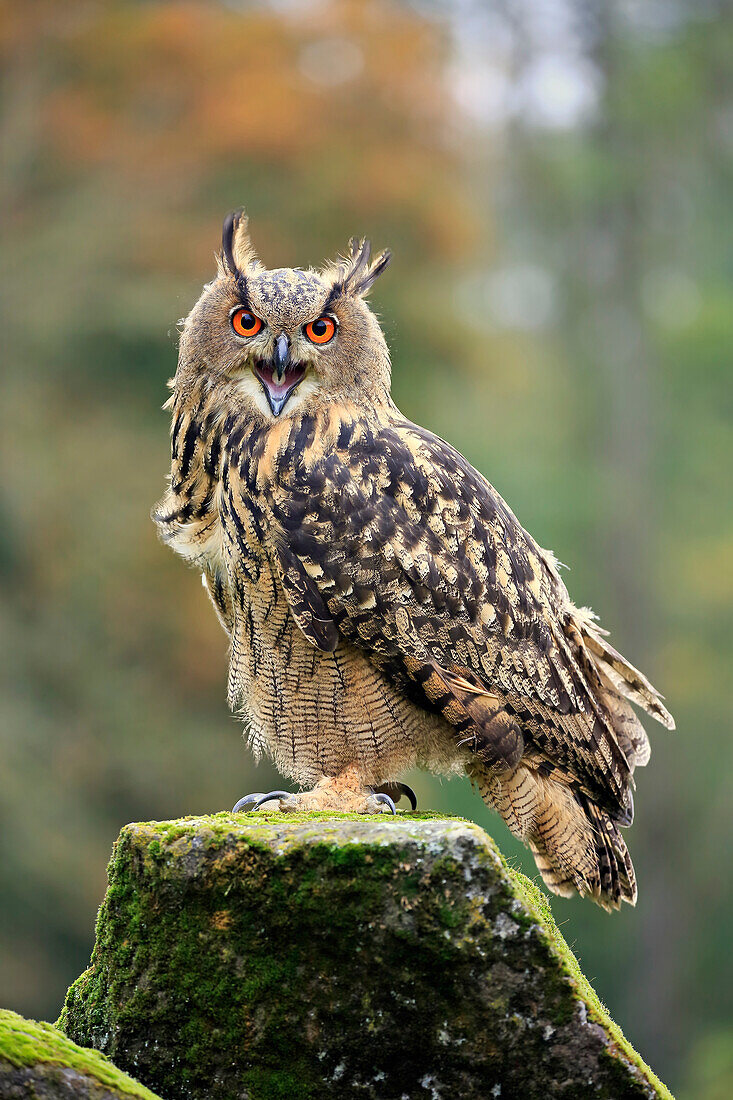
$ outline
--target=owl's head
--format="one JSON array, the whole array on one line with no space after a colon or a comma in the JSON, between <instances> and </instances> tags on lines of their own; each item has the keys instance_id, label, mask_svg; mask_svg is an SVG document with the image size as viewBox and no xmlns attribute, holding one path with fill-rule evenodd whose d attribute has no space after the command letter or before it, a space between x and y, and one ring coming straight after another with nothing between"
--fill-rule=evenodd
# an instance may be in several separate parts
<instances>
[{"instance_id":1,"label":"owl's head","mask_svg":"<svg viewBox=\"0 0 733 1100\"><path fill-rule=\"evenodd\" d=\"M391 257L386 250L372 262L369 241L351 241L348 254L322 269L266 269L257 258L249 238L246 218L238 212L225 219L217 277L207 286L183 325L176 388L185 390L203 382L207 389L217 387L227 406L271 421L303 412L314 412L333 402L375 403L388 400L390 381L389 353L379 325L364 298Z\"/></svg>"}]
</instances>

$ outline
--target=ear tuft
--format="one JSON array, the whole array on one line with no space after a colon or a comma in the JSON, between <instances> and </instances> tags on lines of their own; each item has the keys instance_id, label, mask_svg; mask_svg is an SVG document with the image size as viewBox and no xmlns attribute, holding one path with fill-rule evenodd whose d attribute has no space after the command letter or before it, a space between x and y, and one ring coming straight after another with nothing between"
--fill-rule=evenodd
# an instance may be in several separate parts
<instances>
[{"instance_id":1,"label":"ear tuft","mask_svg":"<svg viewBox=\"0 0 733 1100\"><path fill-rule=\"evenodd\" d=\"M349 241L348 256L340 257L337 263L334 290L335 295L346 294L362 297L367 294L378 277L385 269L391 258L390 250L384 250L371 264L371 242L364 237L360 242L354 237Z\"/></svg>"},{"instance_id":2,"label":"ear tuft","mask_svg":"<svg viewBox=\"0 0 733 1100\"><path fill-rule=\"evenodd\" d=\"M389 249L384 249L372 263L368 270L366 278L366 283L361 285L364 287L359 292L363 294L368 291L376 280L386 268L391 260L392 254Z\"/></svg>"},{"instance_id":3,"label":"ear tuft","mask_svg":"<svg viewBox=\"0 0 733 1100\"><path fill-rule=\"evenodd\" d=\"M241 209L231 213L225 218L222 231L222 242L221 259L223 268L236 278L240 278L244 276L248 267L260 266L248 233L248 218Z\"/></svg>"}]
</instances>

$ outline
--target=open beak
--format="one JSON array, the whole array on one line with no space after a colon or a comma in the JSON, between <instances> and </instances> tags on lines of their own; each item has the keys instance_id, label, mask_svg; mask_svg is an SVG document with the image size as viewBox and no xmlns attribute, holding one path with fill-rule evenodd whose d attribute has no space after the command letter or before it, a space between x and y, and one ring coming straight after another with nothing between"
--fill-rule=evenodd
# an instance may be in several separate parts
<instances>
[{"instance_id":1,"label":"open beak","mask_svg":"<svg viewBox=\"0 0 733 1100\"><path fill-rule=\"evenodd\" d=\"M256 364L254 369L262 385L272 412L275 417L279 415L291 394L305 375L305 367L290 361L290 341L284 332L277 336L272 360L268 363L261 361Z\"/></svg>"}]
</instances>

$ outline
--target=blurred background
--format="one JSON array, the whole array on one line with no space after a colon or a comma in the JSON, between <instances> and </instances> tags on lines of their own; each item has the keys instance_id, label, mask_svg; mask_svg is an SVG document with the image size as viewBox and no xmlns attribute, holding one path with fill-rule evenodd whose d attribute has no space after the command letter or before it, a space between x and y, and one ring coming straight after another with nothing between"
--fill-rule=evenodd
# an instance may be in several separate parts
<instances>
[{"instance_id":1,"label":"blurred background","mask_svg":"<svg viewBox=\"0 0 733 1100\"><path fill-rule=\"evenodd\" d=\"M223 215L243 203L262 259L271 266L317 264L363 232L395 256L372 296L393 349L395 396L404 413L454 442L499 489L534 536L573 568L565 577L576 602L593 604L616 645L664 691L679 728L673 735L651 722L653 761L638 777L637 817L629 839L641 887L638 908L610 916L585 903L553 900L553 910L590 979L634 1044L681 1098L719 1100L733 1096L731 613L733 601L733 527L730 514L733 303L733 8L720 0L423 0L279 0L271 2L0 2L2 182L1 594L0 803L0 1003L29 1015L54 1020L68 985L87 964L111 845L124 822L228 809L242 793L281 785L271 767L255 766L225 705L226 641L196 576L158 543L148 516L168 469L168 416L160 410L176 360L176 325L212 275ZM417 775L411 777L423 806L464 814L485 826L515 862L534 878L534 863L464 782Z\"/></svg>"}]
</instances>

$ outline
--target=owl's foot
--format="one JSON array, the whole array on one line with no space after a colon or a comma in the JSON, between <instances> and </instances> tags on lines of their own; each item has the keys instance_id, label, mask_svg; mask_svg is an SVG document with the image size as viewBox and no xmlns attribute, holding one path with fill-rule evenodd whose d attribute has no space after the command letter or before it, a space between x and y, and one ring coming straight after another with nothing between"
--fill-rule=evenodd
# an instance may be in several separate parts
<instances>
[{"instance_id":1,"label":"owl's foot","mask_svg":"<svg viewBox=\"0 0 733 1100\"><path fill-rule=\"evenodd\" d=\"M273 801L281 812L326 812L333 811L365 814L396 813L395 803L404 793L408 798L414 811L417 799L411 789L404 784L390 783L376 789L365 786L361 783L356 769L348 769L335 777L323 777L312 790L294 794L283 791L273 791L268 794L256 793L244 797L235 804L233 812L257 810L264 805Z\"/></svg>"},{"instance_id":2,"label":"owl's foot","mask_svg":"<svg viewBox=\"0 0 733 1100\"><path fill-rule=\"evenodd\" d=\"M332 799L324 799L321 792L315 790L296 794L283 791L274 791L267 794L255 793L244 797L235 804L232 812L245 811L249 812L258 810L267 803L277 803L277 807L268 807L285 813L330 811L372 814L387 812L396 815L395 803L387 793L366 791L361 797L342 798L336 805Z\"/></svg>"}]
</instances>

